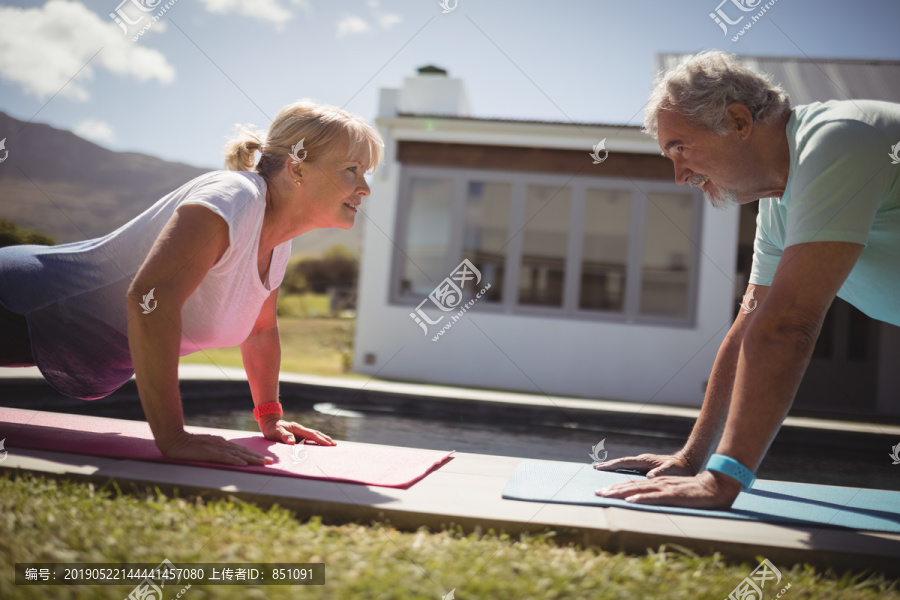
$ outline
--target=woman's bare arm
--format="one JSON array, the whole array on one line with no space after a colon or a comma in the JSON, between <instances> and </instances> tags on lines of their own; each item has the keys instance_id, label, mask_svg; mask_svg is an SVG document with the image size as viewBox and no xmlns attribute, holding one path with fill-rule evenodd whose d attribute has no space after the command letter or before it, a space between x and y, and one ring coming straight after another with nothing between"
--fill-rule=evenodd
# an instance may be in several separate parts
<instances>
[{"instance_id":1,"label":"woman's bare arm","mask_svg":"<svg viewBox=\"0 0 900 600\"><path fill-rule=\"evenodd\" d=\"M227 250L229 242L227 225L221 217L203 206L187 205L177 209L158 237L131 285L126 298L128 321L128 340L141 403L159 449L166 457L240 465L272 462L259 454L215 436L190 435L185 432L178 380L178 367L182 328L181 312L184 304L210 270ZM154 290L155 308L147 314L141 306L143 296Z\"/></svg>"},{"instance_id":2,"label":"woman's bare arm","mask_svg":"<svg viewBox=\"0 0 900 600\"><path fill-rule=\"evenodd\" d=\"M277 322L277 304L278 288L270 293L263 306L251 333L241 345L241 352L255 406L269 402L278 401L278 385L281 357L281 350ZM259 421L260 430L267 439L284 443L293 444L299 439L307 439L322 445L335 445L334 441L328 436L320 432L305 427L297 422L282 420L278 414L270 413L261 417Z\"/></svg>"}]
</instances>

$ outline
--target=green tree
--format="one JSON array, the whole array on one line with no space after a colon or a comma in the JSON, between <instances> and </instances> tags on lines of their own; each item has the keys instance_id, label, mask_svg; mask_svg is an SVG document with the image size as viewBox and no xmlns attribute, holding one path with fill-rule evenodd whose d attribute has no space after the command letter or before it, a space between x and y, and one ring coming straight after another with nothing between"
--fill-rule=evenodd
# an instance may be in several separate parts
<instances>
[{"instance_id":1,"label":"green tree","mask_svg":"<svg viewBox=\"0 0 900 600\"><path fill-rule=\"evenodd\" d=\"M57 244L51 236L32 230L20 227L11 221L0 219L0 247L27 244L34 244L51 246Z\"/></svg>"},{"instance_id":2,"label":"green tree","mask_svg":"<svg viewBox=\"0 0 900 600\"><path fill-rule=\"evenodd\" d=\"M348 287L355 287L357 282L359 267L359 259L355 254L344 246L336 245L327 250L322 256L303 259L288 266L282 285L285 290L290 293L304 293L308 292L320 294L327 292L328 288L333 286Z\"/></svg>"}]
</instances>

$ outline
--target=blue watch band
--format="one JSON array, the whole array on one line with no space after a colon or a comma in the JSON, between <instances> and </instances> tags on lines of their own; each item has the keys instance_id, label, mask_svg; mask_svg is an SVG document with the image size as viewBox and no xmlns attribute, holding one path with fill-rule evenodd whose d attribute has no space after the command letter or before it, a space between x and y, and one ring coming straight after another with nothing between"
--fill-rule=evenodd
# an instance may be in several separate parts
<instances>
[{"instance_id":1,"label":"blue watch band","mask_svg":"<svg viewBox=\"0 0 900 600\"><path fill-rule=\"evenodd\" d=\"M739 462L727 456L719 454L713 454L709 459L706 466L707 470L720 472L733 478L740 482L743 486L743 490L749 490L755 481L755 475L753 471L743 465Z\"/></svg>"}]
</instances>

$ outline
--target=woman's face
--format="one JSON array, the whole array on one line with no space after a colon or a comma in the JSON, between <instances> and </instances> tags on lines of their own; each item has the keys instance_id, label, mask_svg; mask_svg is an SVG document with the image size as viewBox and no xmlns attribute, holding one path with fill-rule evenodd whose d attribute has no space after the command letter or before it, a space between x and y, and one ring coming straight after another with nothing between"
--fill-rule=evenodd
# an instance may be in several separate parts
<instances>
[{"instance_id":1,"label":"woman's face","mask_svg":"<svg viewBox=\"0 0 900 600\"><path fill-rule=\"evenodd\" d=\"M303 195L302 206L305 220L315 228L338 228L349 229L354 225L357 212L363 197L369 195L370 189L364 177L364 165L349 153L349 144L345 144L316 162L302 162L294 167L295 174L299 171L300 175L294 177L301 182L299 187Z\"/></svg>"}]
</instances>

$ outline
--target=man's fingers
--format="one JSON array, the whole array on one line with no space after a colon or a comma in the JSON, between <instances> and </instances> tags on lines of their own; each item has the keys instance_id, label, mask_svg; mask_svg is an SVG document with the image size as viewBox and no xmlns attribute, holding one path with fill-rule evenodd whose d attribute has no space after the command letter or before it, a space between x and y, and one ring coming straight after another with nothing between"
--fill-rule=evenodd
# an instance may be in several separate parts
<instances>
[{"instance_id":1,"label":"man's fingers","mask_svg":"<svg viewBox=\"0 0 900 600\"><path fill-rule=\"evenodd\" d=\"M608 461L600 462L593 465L594 469L603 471L614 470L618 468L623 468L621 464L625 459L620 458Z\"/></svg>"},{"instance_id":2,"label":"man's fingers","mask_svg":"<svg viewBox=\"0 0 900 600\"><path fill-rule=\"evenodd\" d=\"M593 466L598 470L608 471L618 469L626 469L645 470L656 465L656 463L644 457L639 456L637 457L625 457L599 463Z\"/></svg>"},{"instance_id":3,"label":"man's fingers","mask_svg":"<svg viewBox=\"0 0 900 600\"><path fill-rule=\"evenodd\" d=\"M659 476L663 476L668 468L667 466L660 466L648 471L646 475L648 479L650 478L654 478Z\"/></svg>"},{"instance_id":4,"label":"man's fingers","mask_svg":"<svg viewBox=\"0 0 900 600\"><path fill-rule=\"evenodd\" d=\"M644 488L636 482L621 482L623 483L616 484L602 488L596 491L596 495L611 498L621 498L641 492Z\"/></svg>"}]
</instances>

